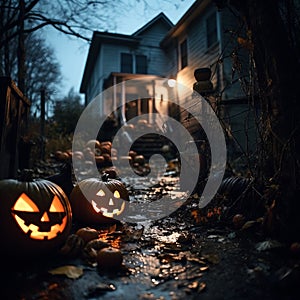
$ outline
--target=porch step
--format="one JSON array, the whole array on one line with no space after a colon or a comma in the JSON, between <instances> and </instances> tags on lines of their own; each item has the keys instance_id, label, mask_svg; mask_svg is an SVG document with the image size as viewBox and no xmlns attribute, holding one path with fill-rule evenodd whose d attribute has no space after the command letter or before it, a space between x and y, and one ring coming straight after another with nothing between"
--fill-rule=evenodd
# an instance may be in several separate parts
<instances>
[{"instance_id":1,"label":"porch step","mask_svg":"<svg viewBox=\"0 0 300 300\"><path fill-rule=\"evenodd\" d=\"M163 136L157 134L151 133L142 136L135 141L131 147L132 150L137 152L139 155L143 155L147 161L153 154L164 154L161 148L165 145L169 145L170 143L168 139Z\"/></svg>"}]
</instances>

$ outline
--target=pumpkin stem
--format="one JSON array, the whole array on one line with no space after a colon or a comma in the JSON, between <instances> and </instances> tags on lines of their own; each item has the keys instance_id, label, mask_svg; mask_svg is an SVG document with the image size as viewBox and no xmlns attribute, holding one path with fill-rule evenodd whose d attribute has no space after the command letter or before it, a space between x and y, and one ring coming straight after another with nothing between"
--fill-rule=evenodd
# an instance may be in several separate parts
<instances>
[{"instance_id":1,"label":"pumpkin stem","mask_svg":"<svg viewBox=\"0 0 300 300\"><path fill-rule=\"evenodd\" d=\"M23 171L22 169L18 175L18 180L24 182L29 182L33 181L33 177L34 171L31 169L23 169Z\"/></svg>"},{"instance_id":2,"label":"pumpkin stem","mask_svg":"<svg viewBox=\"0 0 300 300\"><path fill-rule=\"evenodd\" d=\"M107 182L109 181L109 174L105 173L103 173L101 177L102 181Z\"/></svg>"}]
</instances>

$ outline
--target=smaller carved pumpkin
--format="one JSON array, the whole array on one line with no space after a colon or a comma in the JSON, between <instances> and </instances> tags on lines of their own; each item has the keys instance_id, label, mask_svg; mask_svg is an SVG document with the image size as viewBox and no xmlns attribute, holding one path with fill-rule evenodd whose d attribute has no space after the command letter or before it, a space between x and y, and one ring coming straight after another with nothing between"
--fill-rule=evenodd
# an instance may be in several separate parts
<instances>
[{"instance_id":1,"label":"smaller carved pumpkin","mask_svg":"<svg viewBox=\"0 0 300 300\"><path fill-rule=\"evenodd\" d=\"M107 176L103 176L102 180L98 178L91 178L85 179L76 184L71 193L70 200L74 217L79 221L88 224L99 224L112 223L124 213L126 206L126 202L129 201L129 195L127 189L121 181L114 179L108 179Z\"/></svg>"}]
</instances>

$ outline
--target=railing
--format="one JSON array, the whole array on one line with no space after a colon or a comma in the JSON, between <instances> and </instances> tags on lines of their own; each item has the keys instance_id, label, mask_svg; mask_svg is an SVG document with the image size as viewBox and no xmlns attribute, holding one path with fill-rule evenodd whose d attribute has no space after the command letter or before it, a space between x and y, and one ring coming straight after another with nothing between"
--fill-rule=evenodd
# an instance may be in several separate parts
<instances>
[{"instance_id":1,"label":"railing","mask_svg":"<svg viewBox=\"0 0 300 300\"><path fill-rule=\"evenodd\" d=\"M24 138L26 133L28 119L28 115L30 106L30 102L23 94L16 85L14 81L9 77L0 77L0 179L7 178L15 178L17 174L18 169L27 164L23 162L27 159L26 154L26 150L27 142Z\"/></svg>"}]
</instances>

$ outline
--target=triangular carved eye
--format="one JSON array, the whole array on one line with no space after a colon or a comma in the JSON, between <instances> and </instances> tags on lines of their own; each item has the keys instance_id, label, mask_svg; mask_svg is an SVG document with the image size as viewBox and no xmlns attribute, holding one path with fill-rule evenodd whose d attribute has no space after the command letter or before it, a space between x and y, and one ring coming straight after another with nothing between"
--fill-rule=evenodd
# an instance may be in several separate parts
<instances>
[{"instance_id":1,"label":"triangular carved eye","mask_svg":"<svg viewBox=\"0 0 300 300\"><path fill-rule=\"evenodd\" d=\"M39 212L39 210L38 208L32 200L24 193L22 193L16 202L13 208L12 209L16 211Z\"/></svg>"},{"instance_id":2,"label":"triangular carved eye","mask_svg":"<svg viewBox=\"0 0 300 300\"><path fill-rule=\"evenodd\" d=\"M120 194L119 191L116 190L114 193L114 197L116 198L120 198Z\"/></svg>"},{"instance_id":3,"label":"triangular carved eye","mask_svg":"<svg viewBox=\"0 0 300 300\"><path fill-rule=\"evenodd\" d=\"M65 210L59 198L55 195L53 199L52 203L49 210L51 212L65 212Z\"/></svg>"},{"instance_id":4,"label":"triangular carved eye","mask_svg":"<svg viewBox=\"0 0 300 300\"><path fill-rule=\"evenodd\" d=\"M101 188L97 193L96 195L99 196L103 197L104 195L105 197L105 193Z\"/></svg>"}]
</instances>

